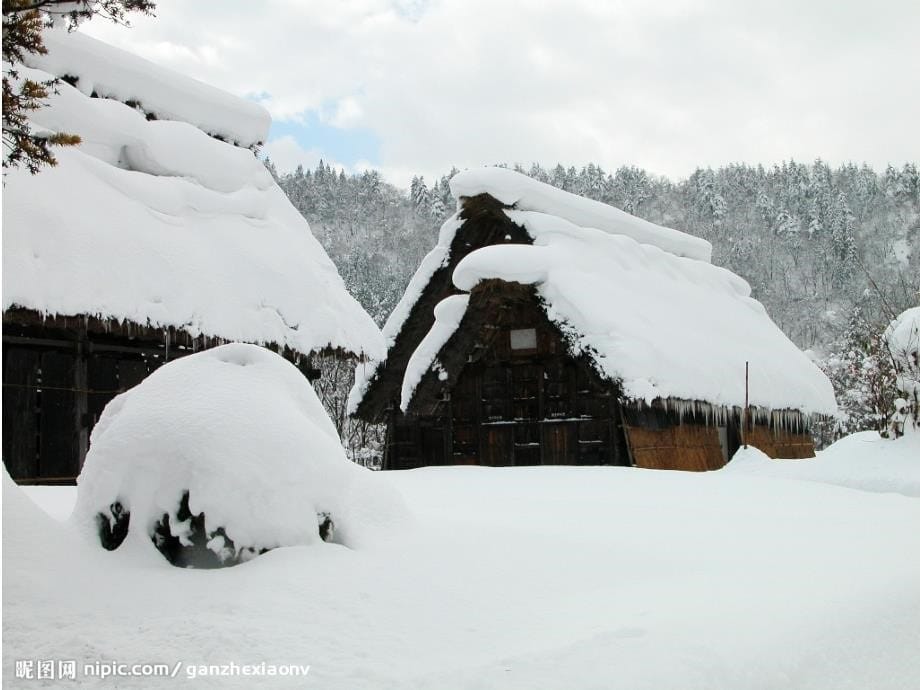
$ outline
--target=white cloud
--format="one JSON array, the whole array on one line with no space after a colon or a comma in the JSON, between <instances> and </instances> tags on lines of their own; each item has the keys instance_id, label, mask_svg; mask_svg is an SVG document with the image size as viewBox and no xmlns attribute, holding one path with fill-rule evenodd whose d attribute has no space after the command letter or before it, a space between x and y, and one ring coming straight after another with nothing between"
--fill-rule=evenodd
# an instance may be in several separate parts
<instances>
[{"instance_id":1,"label":"white cloud","mask_svg":"<svg viewBox=\"0 0 920 690\"><path fill-rule=\"evenodd\" d=\"M362 108L357 99L353 97L346 97L337 102L331 117L327 118L328 123L338 128L348 129L360 124L362 122L363 112Z\"/></svg>"},{"instance_id":2,"label":"white cloud","mask_svg":"<svg viewBox=\"0 0 920 690\"><path fill-rule=\"evenodd\" d=\"M610 169L629 162L668 175L687 175L696 166L741 161L771 163L786 158L866 161L876 166L920 159L920 89L916 88L916 37L920 20L920 4L910 0L871 4L784 0L766 3L696 0L673 2L563 0L523 4L482 0L311 2L274 0L257 3L225 2L217 13L213 4L158 0L158 18L136 20L133 31L92 21L86 31L239 94L270 93L266 104L275 118L292 119L309 109L324 113L333 125L372 129L381 140L380 167L385 171L415 171L431 176L449 169L504 161L579 164L595 161Z\"/></svg>"}]
</instances>

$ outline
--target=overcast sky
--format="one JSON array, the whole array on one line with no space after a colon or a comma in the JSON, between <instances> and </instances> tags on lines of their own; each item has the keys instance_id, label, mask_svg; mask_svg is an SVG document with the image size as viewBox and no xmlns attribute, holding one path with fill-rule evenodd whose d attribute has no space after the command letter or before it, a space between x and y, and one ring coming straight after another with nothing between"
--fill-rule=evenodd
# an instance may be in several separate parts
<instances>
[{"instance_id":1,"label":"overcast sky","mask_svg":"<svg viewBox=\"0 0 920 690\"><path fill-rule=\"evenodd\" d=\"M94 20L82 30L156 62L264 104L275 119L266 151L281 169L314 165L320 157L351 170L376 167L392 182L406 187L412 174L443 175L453 164L461 168L499 162L580 165L595 161L610 171L626 163L674 177L686 177L695 167L740 162L771 164L786 159L868 162L876 167L920 160L920 1L805 0L789 1L641 0L503 2L499 0L249 0L157 0L157 18L134 18L131 30Z\"/></svg>"}]
</instances>

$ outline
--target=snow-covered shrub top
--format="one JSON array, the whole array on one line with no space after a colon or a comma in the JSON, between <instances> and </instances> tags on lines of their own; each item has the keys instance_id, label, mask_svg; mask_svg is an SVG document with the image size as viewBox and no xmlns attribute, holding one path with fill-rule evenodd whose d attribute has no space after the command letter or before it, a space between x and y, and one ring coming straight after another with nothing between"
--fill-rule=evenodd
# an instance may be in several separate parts
<instances>
[{"instance_id":1,"label":"snow-covered shrub top","mask_svg":"<svg viewBox=\"0 0 920 690\"><path fill-rule=\"evenodd\" d=\"M375 522L384 523L401 512L401 505L370 472L348 461L333 425L307 380L292 364L263 347L237 343L218 347L173 361L109 403L93 431L90 448L78 482L78 497L72 520L95 540L97 515L117 501L130 513L130 528L126 542L152 549L151 534L155 524L167 513L173 526L183 493L189 492L191 514L204 513L208 533L222 526L237 548L250 547L256 549L319 542L317 513L328 512L335 522L337 538L349 545L362 542Z\"/></svg>"},{"instance_id":2,"label":"snow-covered shrub top","mask_svg":"<svg viewBox=\"0 0 920 690\"><path fill-rule=\"evenodd\" d=\"M306 353L329 346L381 358L385 351L378 327L347 291L336 269L302 218L251 151L218 141L186 121L147 120L142 113L116 100L91 97L62 82L58 94L31 116L35 129L76 133L83 139L78 147L55 148L58 165L33 176L19 169L5 175L3 218L3 309L16 305L51 314L70 315L87 314L163 327L176 326L194 335L203 334L229 340L279 344ZM77 71L83 58L99 58L98 42L76 33L48 43L51 56L67 41L74 40L64 72ZM21 76L46 80L48 73L21 68ZM154 72L156 86L170 83L164 70ZM136 74L140 90L150 74Z\"/></svg>"},{"instance_id":3,"label":"snow-covered shrub top","mask_svg":"<svg viewBox=\"0 0 920 690\"><path fill-rule=\"evenodd\" d=\"M78 77L77 88L88 96L95 92L99 96L125 102L132 101L161 120L177 120L189 123L208 133L245 147L261 144L266 140L271 123L270 114L257 103L237 97L210 85L159 66L145 59L77 32L69 33L63 28L46 30L42 38L49 53L29 55L27 62L29 66L59 77Z\"/></svg>"},{"instance_id":4,"label":"snow-covered shrub top","mask_svg":"<svg viewBox=\"0 0 920 690\"><path fill-rule=\"evenodd\" d=\"M522 211L536 211L563 218L578 226L596 228L610 233L628 236L639 242L656 246L673 254L707 262L711 260L712 247L709 242L676 230L660 226L603 203L575 195L508 169L489 167L461 172L450 179L450 191L457 200L486 193L506 205Z\"/></svg>"},{"instance_id":5,"label":"snow-covered shrub top","mask_svg":"<svg viewBox=\"0 0 920 690\"><path fill-rule=\"evenodd\" d=\"M920 399L920 307L913 307L901 313L897 318L893 320L884 333L883 337L890 351L897 370L897 385L899 390L915 400Z\"/></svg>"}]
</instances>

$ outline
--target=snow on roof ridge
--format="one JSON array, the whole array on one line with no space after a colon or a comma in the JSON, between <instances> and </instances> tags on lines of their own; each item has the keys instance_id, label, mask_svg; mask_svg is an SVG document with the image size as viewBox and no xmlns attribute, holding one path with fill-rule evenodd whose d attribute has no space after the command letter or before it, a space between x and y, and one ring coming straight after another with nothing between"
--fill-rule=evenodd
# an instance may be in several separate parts
<instances>
[{"instance_id":1,"label":"snow on roof ridge","mask_svg":"<svg viewBox=\"0 0 920 690\"><path fill-rule=\"evenodd\" d=\"M432 368L439 369L437 358L440 351L460 325L469 303L470 294L460 294L446 297L437 304L434 309L435 322L411 355L405 371L401 391L400 410L405 413L417 387L425 373Z\"/></svg>"},{"instance_id":2,"label":"snow on roof ridge","mask_svg":"<svg viewBox=\"0 0 920 690\"><path fill-rule=\"evenodd\" d=\"M46 55L29 55L26 61L27 66L45 71L57 77L70 76L78 78L77 88L88 96L93 93L124 102L133 101L139 103L145 112L154 114L158 119L185 121L206 132L245 147L261 144L266 140L271 123L270 114L260 105L188 76L163 67L137 55L110 45L79 32L69 32L59 27L44 31L43 40L48 51Z\"/></svg>"},{"instance_id":3,"label":"snow on roof ridge","mask_svg":"<svg viewBox=\"0 0 920 690\"><path fill-rule=\"evenodd\" d=\"M711 261L712 245L707 241L680 231L657 225L600 202L570 193L506 168L485 167L457 173L450 181L451 192L456 199L487 193L502 203L523 211L536 211L559 217L579 226L599 229L609 233L626 235L641 243L653 245L676 255L707 262Z\"/></svg>"}]
</instances>

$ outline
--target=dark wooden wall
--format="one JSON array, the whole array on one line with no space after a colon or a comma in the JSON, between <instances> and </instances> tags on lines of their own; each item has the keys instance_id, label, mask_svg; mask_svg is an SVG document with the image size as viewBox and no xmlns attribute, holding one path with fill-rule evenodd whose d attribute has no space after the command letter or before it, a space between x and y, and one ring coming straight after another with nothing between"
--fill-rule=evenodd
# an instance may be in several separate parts
<instances>
[{"instance_id":1,"label":"dark wooden wall","mask_svg":"<svg viewBox=\"0 0 920 690\"><path fill-rule=\"evenodd\" d=\"M192 338L183 332L165 331L128 324L108 324L92 318L42 316L27 310L8 310L3 316L3 460L12 478L20 483L74 484L88 449L91 431L108 402L118 394L135 386L165 362L222 343L217 339ZM280 349L281 354L291 361L311 380L318 376L309 357Z\"/></svg>"},{"instance_id":2,"label":"dark wooden wall","mask_svg":"<svg viewBox=\"0 0 920 690\"><path fill-rule=\"evenodd\" d=\"M570 398L576 397L577 368L573 365L562 370L537 364L508 364L501 366L471 366L463 375L444 406L445 414L431 417L395 416L391 424L385 464L388 470L442 464L471 464L497 466L556 464L576 465L629 464L621 429L614 415L609 393L582 390L576 406Z\"/></svg>"},{"instance_id":3,"label":"dark wooden wall","mask_svg":"<svg viewBox=\"0 0 920 690\"><path fill-rule=\"evenodd\" d=\"M471 464L495 466L528 465L575 465L630 464L615 394L611 386L601 381L586 361L573 358L535 300L518 300L494 312L496 317L477 334L470 334L473 353L452 384L443 388L431 414L391 414L384 466L389 470L441 464ZM536 330L536 348L512 349L511 330Z\"/></svg>"},{"instance_id":4,"label":"dark wooden wall","mask_svg":"<svg viewBox=\"0 0 920 690\"><path fill-rule=\"evenodd\" d=\"M91 351L91 343L47 338L35 340L5 336L3 346L3 460L12 478L21 483L73 483L80 470L87 450L91 431L107 403L119 393L133 387L164 362L163 355L150 354L141 348L133 352L127 346L121 351Z\"/></svg>"}]
</instances>

